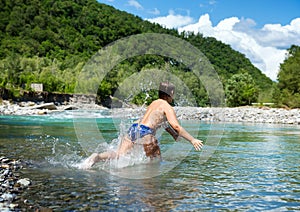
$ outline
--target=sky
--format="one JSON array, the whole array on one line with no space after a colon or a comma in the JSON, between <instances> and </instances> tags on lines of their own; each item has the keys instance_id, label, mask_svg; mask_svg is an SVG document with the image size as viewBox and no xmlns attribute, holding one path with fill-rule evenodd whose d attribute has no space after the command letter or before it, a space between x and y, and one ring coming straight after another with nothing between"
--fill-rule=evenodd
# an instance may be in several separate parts
<instances>
[{"instance_id":1,"label":"sky","mask_svg":"<svg viewBox=\"0 0 300 212\"><path fill-rule=\"evenodd\" d=\"M280 65L286 57L286 50L293 45L300 45L300 0L98 0L98 2L110 5L120 10L133 14L151 22L160 24L167 28L176 28L179 32L188 31L199 32L205 36L213 37L229 45L234 49L242 53L258 68L271 79L276 81Z\"/></svg>"}]
</instances>

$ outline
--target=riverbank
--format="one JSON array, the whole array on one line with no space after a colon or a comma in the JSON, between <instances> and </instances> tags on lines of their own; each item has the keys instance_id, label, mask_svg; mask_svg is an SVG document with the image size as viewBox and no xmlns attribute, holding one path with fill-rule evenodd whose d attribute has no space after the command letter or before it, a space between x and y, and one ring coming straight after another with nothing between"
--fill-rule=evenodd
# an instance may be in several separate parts
<instances>
[{"instance_id":1,"label":"riverbank","mask_svg":"<svg viewBox=\"0 0 300 212\"><path fill-rule=\"evenodd\" d=\"M256 123L290 124L300 125L300 109L290 109L263 107L249 107L242 107L230 108L226 107L222 108L213 108L191 107L175 107L175 109L178 119L191 120L197 120L209 122L231 122ZM85 104L63 105L58 106L53 103L37 104L33 102L22 102L15 104L8 101L3 101L0 105L0 115L41 115L50 114L54 112L61 112L67 110L108 110L107 108L94 104ZM125 113L129 115L129 117L140 116L145 109L137 108L123 108L114 110L118 111L113 114L121 113Z\"/></svg>"},{"instance_id":2,"label":"riverbank","mask_svg":"<svg viewBox=\"0 0 300 212\"><path fill-rule=\"evenodd\" d=\"M19 195L30 186L31 182L31 180L27 178L22 178L22 176L20 172L20 170L27 166L26 162L19 160L10 159L2 156L0 156L0 207L0 211L18 211L19 207L19 205L15 202L20 199ZM24 200L25 205L27 200Z\"/></svg>"},{"instance_id":3,"label":"riverbank","mask_svg":"<svg viewBox=\"0 0 300 212\"><path fill-rule=\"evenodd\" d=\"M190 120L197 120L213 122L228 122L251 123L261 123L284 124L291 124L300 125L300 109L291 109L291 110L280 108L258 107L248 107L224 108L191 108L187 107L181 108L177 108L176 112L179 118L182 118Z\"/></svg>"},{"instance_id":4,"label":"riverbank","mask_svg":"<svg viewBox=\"0 0 300 212\"><path fill-rule=\"evenodd\" d=\"M19 115L23 116L28 115L42 115L49 114L55 112L61 112L67 110L72 110L83 109L87 110L94 109L100 110L105 108L96 104L62 104L58 105L53 103L46 103L42 102L38 103L32 102L31 101L27 102L11 103L10 101L4 100L0 105L0 115Z\"/></svg>"}]
</instances>

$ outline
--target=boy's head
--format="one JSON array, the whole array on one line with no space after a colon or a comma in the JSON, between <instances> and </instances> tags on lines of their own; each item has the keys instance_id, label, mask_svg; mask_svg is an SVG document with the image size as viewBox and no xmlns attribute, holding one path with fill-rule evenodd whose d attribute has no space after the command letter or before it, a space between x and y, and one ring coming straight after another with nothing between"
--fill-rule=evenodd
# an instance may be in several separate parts
<instances>
[{"instance_id":1,"label":"boy's head","mask_svg":"<svg viewBox=\"0 0 300 212\"><path fill-rule=\"evenodd\" d=\"M159 88L159 98L162 99L166 99L170 97L173 99L175 91L175 87L172 83L168 82L161 82Z\"/></svg>"}]
</instances>

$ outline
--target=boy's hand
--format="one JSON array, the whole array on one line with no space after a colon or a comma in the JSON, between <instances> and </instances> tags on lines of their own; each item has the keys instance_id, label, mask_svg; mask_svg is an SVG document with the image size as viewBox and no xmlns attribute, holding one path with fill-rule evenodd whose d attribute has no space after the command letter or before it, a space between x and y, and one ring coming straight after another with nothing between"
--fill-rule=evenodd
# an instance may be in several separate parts
<instances>
[{"instance_id":1,"label":"boy's hand","mask_svg":"<svg viewBox=\"0 0 300 212\"><path fill-rule=\"evenodd\" d=\"M203 141L197 139L193 139L191 142L194 147L197 151L201 150L202 146L203 148L203 142L202 144Z\"/></svg>"}]
</instances>

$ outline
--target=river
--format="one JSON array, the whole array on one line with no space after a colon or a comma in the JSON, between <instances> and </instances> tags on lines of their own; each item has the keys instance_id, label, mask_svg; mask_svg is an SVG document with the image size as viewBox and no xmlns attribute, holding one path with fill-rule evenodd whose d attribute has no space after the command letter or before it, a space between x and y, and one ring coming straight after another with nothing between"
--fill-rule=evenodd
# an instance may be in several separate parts
<instances>
[{"instance_id":1,"label":"river","mask_svg":"<svg viewBox=\"0 0 300 212\"><path fill-rule=\"evenodd\" d=\"M256 124L234 123L213 123L190 121L181 121L182 125L190 132L206 142L207 147L211 145L208 138L213 126L215 130L212 137L217 139L209 155L205 155L205 147L202 152L194 151L185 141L173 142L170 136L161 132L160 141L162 149L162 161L148 162L143 159L141 163L134 162L117 168L114 163L101 163L89 170L78 169L78 165L87 157L91 150L79 142L80 133L76 132L81 120L83 124L92 117L101 133L100 141L97 136L90 136L92 147L96 143L98 152L103 148L111 148L118 137L122 120L112 118L108 111L96 112L81 111L81 119L77 117L75 125L72 112L64 112L42 116L0 116L0 156L21 159L29 162L30 166L21 171L22 177L28 177L32 182L31 186L22 193L18 201L25 201L33 205L66 211L98 211L119 210L142 211L217 211L222 210L241 211L293 211L300 210L300 127L295 125ZM96 132L85 131L89 135Z\"/></svg>"}]
</instances>

